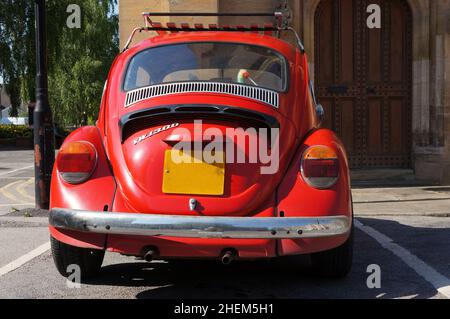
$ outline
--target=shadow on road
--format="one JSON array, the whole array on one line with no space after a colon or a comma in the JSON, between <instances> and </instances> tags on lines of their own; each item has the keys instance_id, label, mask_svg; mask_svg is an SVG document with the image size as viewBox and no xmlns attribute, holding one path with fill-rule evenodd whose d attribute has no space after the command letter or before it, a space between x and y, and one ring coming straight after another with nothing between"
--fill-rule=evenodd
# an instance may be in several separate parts
<instances>
[{"instance_id":1,"label":"shadow on road","mask_svg":"<svg viewBox=\"0 0 450 319\"><path fill-rule=\"evenodd\" d=\"M423 280L412 270L393 254L383 249L374 240L358 230L356 236L354 265L351 273L345 279L330 279L314 276L309 268L309 259L304 257L300 260L288 258L266 261L241 261L225 267L216 261L180 261L164 263L152 263L134 262L111 265L103 267L101 276L87 284L98 285L145 288L136 294L136 298L143 299L151 298L155 299L172 298L263 298L321 298L325 299L334 298L400 298L404 297L423 298L430 298L437 294L436 290ZM367 266L374 263L379 264L382 270L382 289L369 289L366 283L368 275Z\"/></svg>"},{"instance_id":2,"label":"shadow on road","mask_svg":"<svg viewBox=\"0 0 450 319\"><path fill-rule=\"evenodd\" d=\"M450 279L450 218L445 217L421 217L420 224L426 226L427 223L432 223L435 227L412 226L403 224L394 220L387 220L376 218L358 218L359 221L365 225L370 226L392 239L397 244L406 249L446 277Z\"/></svg>"}]
</instances>

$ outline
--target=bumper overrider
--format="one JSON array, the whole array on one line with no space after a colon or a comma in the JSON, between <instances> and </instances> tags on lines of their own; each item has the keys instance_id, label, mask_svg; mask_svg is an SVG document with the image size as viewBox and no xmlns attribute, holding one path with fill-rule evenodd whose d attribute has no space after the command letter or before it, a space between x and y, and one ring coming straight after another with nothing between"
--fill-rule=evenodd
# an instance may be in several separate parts
<instances>
[{"instance_id":1,"label":"bumper overrider","mask_svg":"<svg viewBox=\"0 0 450 319\"><path fill-rule=\"evenodd\" d=\"M50 211L49 220L51 226L62 229L84 232L120 235L132 235L195 238L253 239L288 239L329 237L347 234L351 228L351 218L344 216L316 217L221 217L195 216L162 215L127 213L103 212L55 208Z\"/></svg>"}]
</instances>

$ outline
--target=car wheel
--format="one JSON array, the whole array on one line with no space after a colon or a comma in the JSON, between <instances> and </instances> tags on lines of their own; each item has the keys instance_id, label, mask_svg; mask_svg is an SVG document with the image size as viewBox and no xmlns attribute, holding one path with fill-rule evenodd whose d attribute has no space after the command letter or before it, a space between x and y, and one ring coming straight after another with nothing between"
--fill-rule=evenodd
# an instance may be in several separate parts
<instances>
[{"instance_id":1,"label":"car wheel","mask_svg":"<svg viewBox=\"0 0 450 319\"><path fill-rule=\"evenodd\" d=\"M348 239L344 244L334 249L322 252L311 254L311 263L314 271L319 275L326 277L341 278L346 276L350 272L352 264L353 258L353 240L354 236L353 225L352 230Z\"/></svg>"},{"instance_id":2,"label":"car wheel","mask_svg":"<svg viewBox=\"0 0 450 319\"><path fill-rule=\"evenodd\" d=\"M100 250L81 248L65 244L51 237L51 249L55 265L60 274L65 277L69 276L73 272L67 268L71 265L79 265L81 273L81 280L87 279L92 277L99 273L103 260L105 252Z\"/></svg>"}]
</instances>

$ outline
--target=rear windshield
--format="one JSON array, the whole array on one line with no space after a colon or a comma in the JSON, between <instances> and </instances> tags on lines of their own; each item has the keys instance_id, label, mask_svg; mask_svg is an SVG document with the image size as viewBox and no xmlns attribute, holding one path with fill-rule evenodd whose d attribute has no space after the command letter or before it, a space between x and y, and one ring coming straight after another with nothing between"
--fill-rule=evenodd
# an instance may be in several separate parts
<instances>
[{"instance_id":1,"label":"rear windshield","mask_svg":"<svg viewBox=\"0 0 450 319\"><path fill-rule=\"evenodd\" d=\"M287 67L285 58L275 51L265 47L242 44L222 43L186 43L157 47L145 50L135 55L130 62L125 78L124 90L127 91L142 87L164 83L177 82L207 81L233 83L237 83L261 87L283 92L286 86L287 78L286 71Z\"/></svg>"}]
</instances>

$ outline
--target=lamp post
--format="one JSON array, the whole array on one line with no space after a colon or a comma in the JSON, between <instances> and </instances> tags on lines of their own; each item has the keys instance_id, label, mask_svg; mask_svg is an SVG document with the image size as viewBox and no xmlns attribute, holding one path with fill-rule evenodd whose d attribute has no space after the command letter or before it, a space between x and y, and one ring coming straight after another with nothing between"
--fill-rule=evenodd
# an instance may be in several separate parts
<instances>
[{"instance_id":1,"label":"lamp post","mask_svg":"<svg viewBox=\"0 0 450 319\"><path fill-rule=\"evenodd\" d=\"M34 109L33 118L35 165L35 204L37 209L49 209L50 184L55 155L54 144L54 129L52 119L52 114L48 99L47 57L46 23L45 0L35 0L36 35L36 105Z\"/></svg>"}]
</instances>

